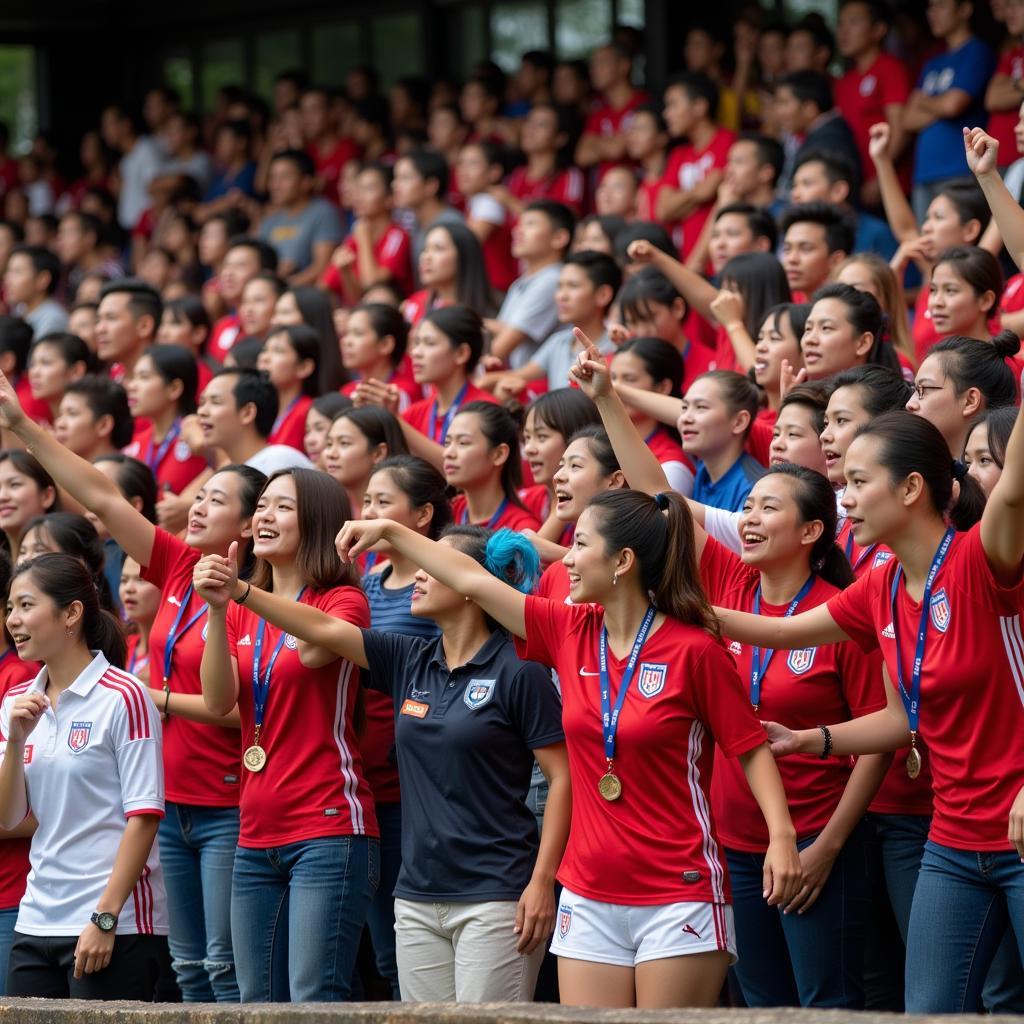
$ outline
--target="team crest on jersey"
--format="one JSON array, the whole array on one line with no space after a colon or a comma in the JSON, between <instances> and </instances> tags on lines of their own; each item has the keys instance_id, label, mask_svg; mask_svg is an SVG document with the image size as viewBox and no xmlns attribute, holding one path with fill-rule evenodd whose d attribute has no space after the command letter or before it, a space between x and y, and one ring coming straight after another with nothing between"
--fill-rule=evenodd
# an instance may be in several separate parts
<instances>
[{"instance_id":1,"label":"team crest on jersey","mask_svg":"<svg viewBox=\"0 0 1024 1024\"><path fill-rule=\"evenodd\" d=\"M667 675L667 664L647 664L640 665L638 684L639 691L643 697L650 699L654 697L664 689Z\"/></svg>"},{"instance_id":2,"label":"team crest on jersey","mask_svg":"<svg viewBox=\"0 0 1024 1024\"><path fill-rule=\"evenodd\" d=\"M472 679L468 684L464 694L464 703L471 710L476 710L488 703L492 696L496 682L496 679Z\"/></svg>"},{"instance_id":3,"label":"team crest on jersey","mask_svg":"<svg viewBox=\"0 0 1024 1024\"><path fill-rule=\"evenodd\" d=\"M936 629L942 633L946 633L951 617L951 609L949 600L945 590L941 589L931 597L930 606L931 620Z\"/></svg>"},{"instance_id":4,"label":"team crest on jersey","mask_svg":"<svg viewBox=\"0 0 1024 1024\"><path fill-rule=\"evenodd\" d=\"M297 649L297 640L295 636L291 634L285 634L285 644L288 648L293 651Z\"/></svg>"},{"instance_id":5,"label":"team crest on jersey","mask_svg":"<svg viewBox=\"0 0 1024 1024\"><path fill-rule=\"evenodd\" d=\"M795 649L790 652L787 661L787 665L790 671L796 675L801 675L810 670L813 665L816 653L816 647L801 649Z\"/></svg>"},{"instance_id":6,"label":"team crest on jersey","mask_svg":"<svg viewBox=\"0 0 1024 1024\"><path fill-rule=\"evenodd\" d=\"M731 641L728 648L730 652L734 655L738 656L742 654L742 646L739 642Z\"/></svg>"},{"instance_id":7,"label":"team crest on jersey","mask_svg":"<svg viewBox=\"0 0 1024 1024\"><path fill-rule=\"evenodd\" d=\"M559 909L558 927L560 938L565 939L570 931L573 911L572 906L561 905Z\"/></svg>"},{"instance_id":8,"label":"team crest on jersey","mask_svg":"<svg viewBox=\"0 0 1024 1024\"><path fill-rule=\"evenodd\" d=\"M71 750L75 752L81 751L88 744L93 722L73 721L69 732L68 741L68 745Z\"/></svg>"},{"instance_id":9,"label":"team crest on jersey","mask_svg":"<svg viewBox=\"0 0 1024 1024\"><path fill-rule=\"evenodd\" d=\"M173 450L174 458L180 462L187 462L192 456L192 451L186 441L182 440L178 440L175 445Z\"/></svg>"},{"instance_id":10,"label":"team crest on jersey","mask_svg":"<svg viewBox=\"0 0 1024 1024\"><path fill-rule=\"evenodd\" d=\"M876 552L872 564L872 569L879 567L889 561L892 557L892 552L883 550L881 550Z\"/></svg>"}]
</instances>

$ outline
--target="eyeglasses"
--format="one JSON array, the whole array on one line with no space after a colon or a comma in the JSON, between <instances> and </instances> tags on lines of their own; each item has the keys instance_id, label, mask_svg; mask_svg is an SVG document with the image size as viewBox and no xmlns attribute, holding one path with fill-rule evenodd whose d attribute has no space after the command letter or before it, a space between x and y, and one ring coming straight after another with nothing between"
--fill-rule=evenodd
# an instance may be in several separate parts
<instances>
[{"instance_id":1,"label":"eyeglasses","mask_svg":"<svg viewBox=\"0 0 1024 1024\"><path fill-rule=\"evenodd\" d=\"M919 384L915 382L912 386L919 400L923 400L927 392L934 391L943 390L944 385L927 385Z\"/></svg>"}]
</instances>

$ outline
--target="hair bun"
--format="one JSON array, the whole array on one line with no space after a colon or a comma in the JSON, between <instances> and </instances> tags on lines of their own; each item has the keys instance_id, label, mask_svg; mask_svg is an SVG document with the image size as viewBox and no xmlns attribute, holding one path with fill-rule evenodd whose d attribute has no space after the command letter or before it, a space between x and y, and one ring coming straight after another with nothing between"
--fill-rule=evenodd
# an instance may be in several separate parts
<instances>
[{"instance_id":1,"label":"hair bun","mask_svg":"<svg viewBox=\"0 0 1024 1024\"><path fill-rule=\"evenodd\" d=\"M1003 329L992 340L992 344L999 356L1005 358L1016 355L1020 349L1020 339L1018 335L1012 331Z\"/></svg>"},{"instance_id":2,"label":"hair bun","mask_svg":"<svg viewBox=\"0 0 1024 1024\"><path fill-rule=\"evenodd\" d=\"M968 474L968 465L959 459L954 459L952 462L952 474L955 480L962 481Z\"/></svg>"},{"instance_id":3,"label":"hair bun","mask_svg":"<svg viewBox=\"0 0 1024 1024\"><path fill-rule=\"evenodd\" d=\"M532 592L540 576L540 560L536 550L529 540L518 533L507 528L500 528L489 537L486 544L484 566L493 575L526 595Z\"/></svg>"}]
</instances>

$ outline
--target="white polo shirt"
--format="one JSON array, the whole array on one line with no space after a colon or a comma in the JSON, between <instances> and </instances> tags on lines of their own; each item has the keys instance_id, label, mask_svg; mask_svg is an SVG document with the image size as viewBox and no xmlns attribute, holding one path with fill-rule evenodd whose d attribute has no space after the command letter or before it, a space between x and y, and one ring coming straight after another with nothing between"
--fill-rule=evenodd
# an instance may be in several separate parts
<instances>
[{"instance_id":1,"label":"white polo shirt","mask_svg":"<svg viewBox=\"0 0 1024 1024\"><path fill-rule=\"evenodd\" d=\"M48 708L26 741L24 753L28 803L39 824L30 846L31 869L15 928L21 934L49 936L77 936L88 923L109 880L128 816L165 813L160 718L144 686L133 676L111 666L103 655L95 651L93 661L60 697L56 708ZM117 934L168 934L166 902L158 845L155 841L144 871L119 916ZM0 709L0 731L7 736L11 707L21 694L45 691L47 673L45 668L31 681L11 688Z\"/></svg>"}]
</instances>

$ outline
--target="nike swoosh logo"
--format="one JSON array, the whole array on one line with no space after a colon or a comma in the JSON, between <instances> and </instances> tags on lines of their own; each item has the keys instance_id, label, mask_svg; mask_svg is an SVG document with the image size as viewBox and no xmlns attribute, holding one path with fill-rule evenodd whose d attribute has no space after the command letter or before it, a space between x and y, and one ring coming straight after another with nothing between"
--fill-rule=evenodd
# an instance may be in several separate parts
<instances>
[{"instance_id":1,"label":"nike swoosh logo","mask_svg":"<svg viewBox=\"0 0 1024 1024\"><path fill-rule=\"evenodd\" d=\"M587 676L596 677L601 674L598 672L593 672L582 669L578 671L580 676Z\"/></svg>"}]
</instances>

